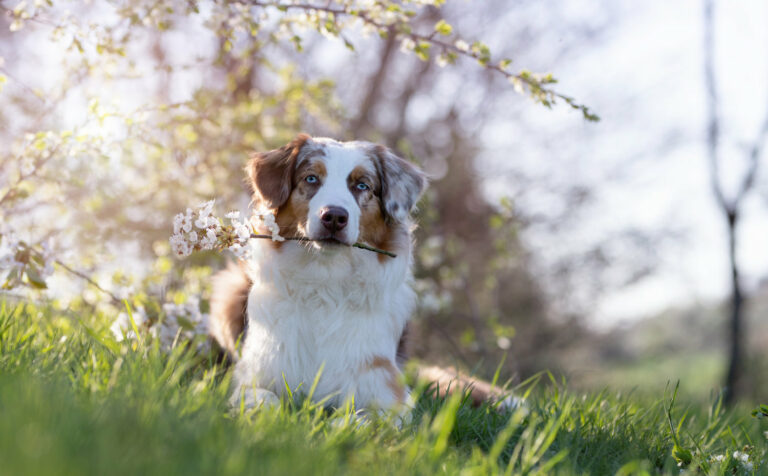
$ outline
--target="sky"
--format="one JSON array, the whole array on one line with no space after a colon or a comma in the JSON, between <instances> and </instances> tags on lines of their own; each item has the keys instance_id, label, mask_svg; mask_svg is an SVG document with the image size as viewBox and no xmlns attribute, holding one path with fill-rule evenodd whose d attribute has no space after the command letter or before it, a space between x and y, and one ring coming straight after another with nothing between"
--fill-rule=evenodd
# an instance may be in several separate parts
<instances>
[{"instance_id":1,"label":"sky","mask_svg":"<svg viewBox=\"0 0 768 476\"><path fill-rule=\"evenodd\" d=\"M711 192L705 152L705 112L703 73L703 2L685 1L624 2L605 40L582 48L555 67L560 88L589 105L603 118L599 124L585 124L566 111L529 111L531 121L542 126L536 130L551 130L555 152L519 154L525 159L522 168L534 175L540 173L593 185L597 194L588 211L579 215L581 223L567 236L532 232L526 238L542 257L570 252L581 241L590 242L632 225L646 230L673 230L678 237L658 246L659 267L651 277L625 289L607 289L594 311L593 323L603 326L624 322L671 307L726 298L729 288L725 227ZM745 146L752 143L768 110L768 3L760 1L718 2L716 9L716 61L724 128L722 153L726 192L733 191L744 169ZM768 193L766 165L755 190L745 204L738 258L748 290L768 276ZM541 149L524 138L489 134L496 147L520 151ZM586 14L593 2L571 2L576 9ZM533 196L525 206L547 208ZM496 184L497 193L504 194L503 185Z\"/></svg>"}]
</instances>

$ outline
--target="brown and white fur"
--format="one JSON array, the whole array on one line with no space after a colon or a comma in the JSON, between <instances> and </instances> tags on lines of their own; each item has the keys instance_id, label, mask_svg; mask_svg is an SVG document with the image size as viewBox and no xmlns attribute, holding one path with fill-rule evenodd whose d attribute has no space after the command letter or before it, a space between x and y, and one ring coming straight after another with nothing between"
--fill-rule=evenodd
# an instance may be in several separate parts
<instances>
[{"instance_id":1,"label":"brown and white fur","mask_svg":"<svg viewBox=\"0 0 768 476\"><path fill-rule=\"evenodd\" d=\"M299 236L314 240L309 242L256 240L252 259L229 267L214 278L211 306L211 334L235 363L233 404L243 398L247 406L276 402L287 386L307 392L318 374L320 378L312 398L337 406L352 397L358 407L386 409L404 408L409 398L398 364L398 354L416 298L411 286L412 242L411 212L427 184L423 172L382 146L366 142L344 142L300 135L289 144L271 152L255 154L246 167L256 205L273 211L282 236ZM395 258L348 246L358 242L397 254ZM235 346L246 328L239 355Z\"/></svg>"}]
</instances>

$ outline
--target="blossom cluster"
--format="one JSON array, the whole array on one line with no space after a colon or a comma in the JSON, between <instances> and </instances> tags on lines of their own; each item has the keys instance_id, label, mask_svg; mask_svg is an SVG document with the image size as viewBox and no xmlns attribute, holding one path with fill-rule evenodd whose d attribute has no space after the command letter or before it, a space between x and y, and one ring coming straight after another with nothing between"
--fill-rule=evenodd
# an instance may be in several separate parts
<instances>
[{"instance_id":1,"label":"blossom cluster","mask_svg":"<svg viewBox=\"0 0 768 476\"><path fill-rule=\"evenodd\" d=\"M751 472L753 469L753 465L750 459L748 454L740 451L735 451L733 454L733 459L739 462L742 466L747 472Z\"/></svg>"},{"instance_id":2,"label":"blossom cluster","mask_svg":"<svg viewBox=\"0 0 768 476\"><path fill-rule=\"evenodd\" d=\"M227 249L239 258L244 259L250 258L251 250L249 240L253 231L253 225L247 221L240 221L240 211L233 211L226 214L225 218L228 223L213 214L214 199L198 206L196 212L188 207L185 213L180 213L175 216L173 222L173 234L170 239L171 248L174 254L181 257L189 256L193 251L208 250L222 250ZM281 241L285 240L279 234L279 228L272 213L265 211L254 212L253 220L260 222L270 233L273 241Z\"/></svg>"},{"instance_id":3,"label":"blossom cluster","mask_svg":"<svg viewBox=\"0 0 768 476\"><path fill-rule=\"evenodd\" d=\"M156 329L149 330L152 323L149 319L144 308L139 306L133 309L130 316L125 312L121 312L111 326L110 330L118 342L120 342L126 339L130 340L138 338L129 319L132 317L135 325L141 334L148 331L153 337L157 334Z\"/></svg>"},{"instance_id":4,"label":"blossom cluster","mask_svg":"<svg viewBox=\"0 0 768 476\"><path fill-rule=\"evenodd\" d=\"M262 226L267 229L270 233L271 237L273 241L284 241L285 239L279 235L280 228L276 222L274 214L268 211L264 210L259 211L255 211L253 215L254 219L261 222Z\"/></svg>"},{"instance_id":5,"label":"blossom cluster","mask_svg":"<svg viewBox=\"0 0 768 476\"><path fill-rule=\"evenodd\" d=\"M6 277L2 283L2 288L9 289L21 284L27 284L36 288L42 289L47 287L45 281L54 272L54 261L53 252L49 242L45 241L37 245L31 245L19 239L12 232L0 233L0 269Z\"/></svg>"},{"instance_id":6,"label":"blossom cluster","mask_svg":"<svg viewBox=\"0 0 768 476\"><path fill-rule=\"evenodd\" d=\"M741 467L747 472L752 472L754 468L754 464L750 461L750 457L747 453L739 451L734 451L732 455L732 460L738 462ZM727 460L726 455L722 454L718 454L710 457L712 462L721 464Z\"/></svg>"},{"instance_id":7,"label":"blossom cluster","mask_svg":"<svg viewBox=\"0 0 768 476\"><path fill-rule=\"evenodd\" d=\"M167 303L163 305L163 310L165 315L164 319L159 322L158 338L163 349L169 349L173 348L175 343L182 341L190 341L194 340L196 336L207 336L209 327L209 314L200 312L200 307L198 298L194 297L182 304ZM198 351L208 350L208 340L198 343Z\"/></svg>"},{"instance_id":8,"label":"blossom cluster","mask_svg":"<svg viewBox=\"0 0 768 476\"><path fill-rule=\"evenodd\" d=\"M130 317L126 312L120 313L110 328L117 341L132 340L138 338L129 319L132 317L135 325L139 333L152 339L158 339L161 349L167 352L183 343L198 341L198 351L207 351L209 347L209 341L198 337L208 335L209 319L209 314L201 312L198 298L192 298L182 304L167 303L163 305L163 317L158 319L151 319L140 305L133 310Z\"/></svg>"}]
</instances>

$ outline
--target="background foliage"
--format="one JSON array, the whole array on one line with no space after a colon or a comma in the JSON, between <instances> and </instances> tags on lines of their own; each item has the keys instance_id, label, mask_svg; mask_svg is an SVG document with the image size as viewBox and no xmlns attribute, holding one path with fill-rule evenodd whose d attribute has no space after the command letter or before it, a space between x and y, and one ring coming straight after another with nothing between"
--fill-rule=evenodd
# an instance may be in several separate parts
<instances>
[{"instance_id":1,"label":"background foliage","mask_svg":"<svg viewBox=\"0 0 768 476\"><path fill-rule=\"evenodd\" d=\"M0 1L0 159L0 271L6 295L21 300L49 298L58 309L100 311L111 320L124 310L122 298L154 319L164 316L163 305L200 297L201 312L207 312L207 277L229 257L202 252L183 262L171 258L167 241L172 215L215 196L219 212L248 206L241 170L249 153L281 146L301 131L344 139L360 138L381 142L422 165L434 179L418 213L417 275L421 306L415 319L413 354L427 362L460 366L489 377L503 360L503 376L518 381L545 369L574 376L586 385L614 384L602 376L631 369L652 374L656 388L666 383L657 370L684 360L685 373L707 375L694 386L700 397L719 384L722 363L680 356L690 348L680 342L691 335L684 316L696 315L697 341L720 350L723 341L715 330L722 315L718 302L674 313L675 324L663 325L665 339L659 339L652 320L631 328L597 333L588 320L599 295L634 284L652 273L661 259L657 250L676 230L621 229L582 245L573 225L583 219L598 191L577 180L558 182L499 172L479 159L496 135L533 135L551 124L520 104L536 104L579 122L581 136L594 134L590 121L598 118L547 72L579 47L599 40L619 9L613 2L601 2L598 15L574 15L566 8L546 8L533 2L486 1L482 6L437 1L241 2L62 2ZM545 189L550 210L542 210L527 197L532 189ZM758 320L747 344L759 349L768 332ZM750 378L744 393L754 399L766 395L760 379ZM766 365L760 352L752 352L747 362L754 376ZM646 333L668 344L661 349L635 344ZM558 146L546 173L552 173L568 150ZM565 255L550 244L560 241L576 242ZM501 150L503 160L514 163L518 150ZM520 15L518 24L503 20L500 12ZM753 309L763 309L758 292ZM559 21L556 29L542 17Z\"/></svg>"},{"instance_id":2,"label":"background foliage","mask_svg":"<svg viewBox=\"0 0 768 476\"><path fill-rule=\"evenodd\" d=\"M420 344L412 351L418 356L492 372L518 331L535 337L516 347L520 356L528 355L551 335L542 291L530 273L517 233L519 223L510 200L495 206L487 202L473 173L473 142L463 129L458 105L451 106L446 119L435 117L420 128L407 128L405 113L439 76L441 68L457 63L475 63L474 70L549 107L558 102L579 109L588 120L595 115L555 89L552 75L512 70L510 59L496 58L480 40L462 38L442 15L440 2L341 2L325 5L258 2L170 2L113 2L81 7L64 2L22 2L4 7L3 92L3 126L2 216L4 243L7 249L5 288L47 288L54 261L64 273L51 279L51 296L63 307L110 309L125 298L158 317L162 303L199 295L206 309L206 276L223 265L223 257L203 252L184 262L172 259L167 243L170 219L177 212L215 196L219 209L246 208L248 199L241 172L249 152L280 147L301 130L342 139L363 138L380 141L431 169L437 159L451 171L435 181L421 208L417 273L422 305L417 332ZM379 51L382 62L369 78L352 84L340 74L316 74L304 65L341 44L350 51L346 57L358 63L371 51ZM379 123L391 79L408 76L413 69L418 70L394 106L397 130ZM548 363L530 359L507 359L510 369L528 374ZM51 71L51 77L36 77L34 71ZM43 54L35 56L25 52L42 47ZM434 137L444 135L437 151Z\"/></svg>"}]
</instances>

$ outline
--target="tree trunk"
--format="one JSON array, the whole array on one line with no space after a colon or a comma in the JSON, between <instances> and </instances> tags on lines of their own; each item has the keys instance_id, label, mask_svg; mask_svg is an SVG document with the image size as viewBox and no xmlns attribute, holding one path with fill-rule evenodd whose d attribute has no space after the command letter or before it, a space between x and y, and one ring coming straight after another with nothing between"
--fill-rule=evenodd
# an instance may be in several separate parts
<instances>
[{"instance_id":1,"label":"tree trunk","mask_svg":"<svg viewBox=\"0 0 768 476\"><path fill-rule=\"evenodd\" d=\"M726 213L728 229L729 258L731 271L731 285L732 289L729 328L729 362L725 385L725 404L733 404L743 394L743 375L744 371L743 348L744 325L742 311L744 298L741 289L736 252L737 246L737 235L738 215L735 211L731 210Z\"/></svg>"}]
</instances>

